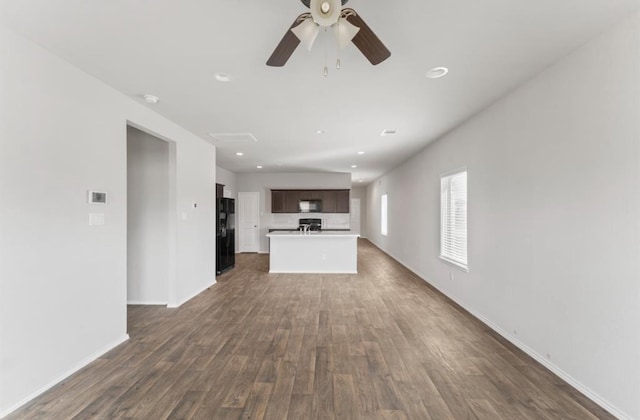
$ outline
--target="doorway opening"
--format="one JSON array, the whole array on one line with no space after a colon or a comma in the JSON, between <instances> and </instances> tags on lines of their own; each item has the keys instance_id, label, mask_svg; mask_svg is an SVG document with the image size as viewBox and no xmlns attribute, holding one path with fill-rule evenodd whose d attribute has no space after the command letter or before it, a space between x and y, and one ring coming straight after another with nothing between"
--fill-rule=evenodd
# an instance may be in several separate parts
<instances>
[{"instance_id":1,"label":"doorway opening","mask_svg":"<svg viewBox=\"0 0 640 420\"><path fill-rule=\"evenodd\" d=\"M174 242L171 234L175 229L175 221L170 216L175 205L175 143L166 141L132 126L127 126L127 305L166 305L171 301L173 253Z\"/></svg>"}]
</instances>

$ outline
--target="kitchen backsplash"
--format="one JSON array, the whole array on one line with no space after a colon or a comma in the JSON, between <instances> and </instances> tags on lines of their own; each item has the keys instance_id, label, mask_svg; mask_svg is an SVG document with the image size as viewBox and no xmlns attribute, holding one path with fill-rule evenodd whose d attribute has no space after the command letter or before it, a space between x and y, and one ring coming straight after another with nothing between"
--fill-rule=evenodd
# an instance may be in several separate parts
<instances>
[{"instance_id":1,"label":"kitchen backsplash","mask_svg":"<svg viewBox=\"0 0 640 420\"><path fill-rule=\"evenodd\" d=\"M342 214L304 213L305 214L281 213L271 213L271 223L269 224L271 228L298 228L300 218L318 218L322 219L322 229L350 229L350 215L346 213Z\"/></svg>"}]
</instances>

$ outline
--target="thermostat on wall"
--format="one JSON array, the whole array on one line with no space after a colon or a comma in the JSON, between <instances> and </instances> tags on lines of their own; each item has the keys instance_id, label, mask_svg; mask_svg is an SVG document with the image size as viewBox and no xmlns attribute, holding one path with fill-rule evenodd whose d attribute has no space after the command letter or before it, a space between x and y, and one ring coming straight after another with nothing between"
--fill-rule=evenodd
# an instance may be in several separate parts
<instances>
[{"instance_id":1,"label":"thermostat on wall","mask_svg":"<svg viewBox=\"0 0 640 420\"><path fill-rule=\"evenodd\" d=\"M107 200L107 193L102 191L93 191L89 190L88 193L88 203L91 204L106 204Z\"/></svg>"}]
</instances>

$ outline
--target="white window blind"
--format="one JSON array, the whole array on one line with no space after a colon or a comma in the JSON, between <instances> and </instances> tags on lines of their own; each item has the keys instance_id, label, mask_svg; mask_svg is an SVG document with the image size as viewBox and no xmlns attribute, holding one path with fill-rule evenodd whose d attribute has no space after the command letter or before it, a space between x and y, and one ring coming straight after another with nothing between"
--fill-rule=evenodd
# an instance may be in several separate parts
<instances>
[{"instance_id":1,"label":"white window blind","mask_svg":"<svg viewBox=\"0 0 640 420\"><path fill-rule=\"evenodd\" d=\"M445 260L468 270L467 249L467 172L464 171L441 177L441 250L440 257Z\"/></svg>"},{"instance_id":2,"label":"white window blind","mask_svg":"<svg viewBox=\"0 0 640 420\"><path fill-rule=\"evenodd\" d=\"M387 194L385 194L381 196L381 234L386 236L387 234L387 201L388 197Z\"/></svg>"}]
</instances>

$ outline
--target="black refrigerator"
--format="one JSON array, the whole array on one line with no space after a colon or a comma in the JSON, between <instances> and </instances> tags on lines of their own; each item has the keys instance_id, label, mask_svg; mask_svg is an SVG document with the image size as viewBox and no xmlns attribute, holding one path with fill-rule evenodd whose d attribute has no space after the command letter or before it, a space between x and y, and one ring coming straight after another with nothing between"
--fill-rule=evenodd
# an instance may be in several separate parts
<instances>
[{"instance_id":1,"label":"black refrigerator","mask_svg":"<svg viewBox=\"0 0 640 420\"><path fill-rule=\"evenodd\" d=\"M234 267L235 263L235 200L230 198L218 198L216 207L217 219L217 236L216 251L217 255L216 262L216 273L220 274Z\"/></svg>"}]
</instances>

